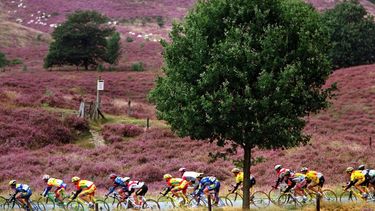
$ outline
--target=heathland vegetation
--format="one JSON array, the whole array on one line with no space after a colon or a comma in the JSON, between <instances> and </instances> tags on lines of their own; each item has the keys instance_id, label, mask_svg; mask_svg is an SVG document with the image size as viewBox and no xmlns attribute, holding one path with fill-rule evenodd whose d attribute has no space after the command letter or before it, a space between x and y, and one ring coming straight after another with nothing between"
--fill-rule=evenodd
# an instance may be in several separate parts
<instances>
[{"instance_id":1,"label":"heathland vegetation","mask_svg":"<svg viewBox=\"0 0 375 211\"><path fill-rule=\"evenodd\" d=\"M55 0L53 4L44 5L37 2L24 0L21 8L9 1L0 8L6 15L0 17L19 25L23 24L23 30L37 31L44 37L59 26L49 24L59 24L65 21L65 15L77 9L91 9L100 8L100 12L108 16L112 24L120 34L122 56L118 61L116 71L96 72L75 71L75 69L63 66L53 71L43 70L43 58L48 54L49 40L36 36L25 38L22 45L12 44L0 46L0 51L4 53L8 60L22 59L22 64L17 64L0 73L0 172L1 190L7 189L6 182L11 178L27 182L36 187L41 187L40 176L46 173L68 180L74 175L93 179L101 191L108 184L107 175L114 172L149 182L151 189L156 191L162 185L161 181L164 173L176 174L180 166L214 175L227 184L232 181L230 169L243 158L243 149L238 149L236 154L225 154L232 149L229 144L222 148L204 141L194 141L187 137L181 138L172 133L169 125L156 119L155 108L147 99L149 91L155 87L155 78L164 75L160 70L163 65L162 53L163 48L158 41L165 38L167 44L175 39L168 37L173 19L182 19L195 1L148 1L141 4L129 0L120 5L117 1L106 1L94 0L86 5L80 1ZM322 88L326 89L336 82L338 88L330 102L331 106L325 110L305 117L306 125L302 130L312 138L307 144L285 150L279 149L269 150L256 147L252 150L253 163L252 172L257 178L259 188L268 186L275 181L273 167L277 162L291 168L306 166L323 172L326 176L328 185L334 186L346 182L344 171L347 166L363 163L375 164L374 151L369 144L370 138L375 135L375 78L373 65L368 65L335 70ZM107 119L98 121L83 120L76 117L80 101L95 101L96 78L100 75L105 81L105 90L102 94L102 107ZM331 39L337 38L334 49L342 49L339 44L348 43L347 37L331 36ZM105 146L96 146L93 138L96 131L104 140ZM223 44L237 43L233 41L214 46L227 54L234 53ZM165 22L162 28L154 19L141 17L161 16ZM372 58L360 60L352 58L358 65L372 63ZM368 16L355 16L367 23L357 26L368 26ZM145 130L146 118L151 118L151 128ZM351 31L344 20L340 28ZM216 57L217 66L226 60ZM330 30L336 32L341 29L335 25ZM374 37L370 29L367 33L369 39ZM367 48L354 49L351 45L352 51L357 50L364 52ZM264 42L264 44L279 44L282 42ZM360 11L355 4L354 11ZM197 46L189 44L188 49ZM332 50L330 56L337 56ZM231 35L237 35L235 29ZM193 53L186 56L198 56ZM23 21L15 23L18 18ZM264 82L269 77L264 76ZM365 55L372 55L372 51ZM354 27L353 31L360 29ZM358 22L352 22L350 26Z\"/></svg>"}]
</instances>

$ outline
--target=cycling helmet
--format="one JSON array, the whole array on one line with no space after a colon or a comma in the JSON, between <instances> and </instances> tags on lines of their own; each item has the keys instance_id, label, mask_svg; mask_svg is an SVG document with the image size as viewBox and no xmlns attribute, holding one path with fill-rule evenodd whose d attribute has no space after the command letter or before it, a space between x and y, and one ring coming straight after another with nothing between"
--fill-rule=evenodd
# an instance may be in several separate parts
<instances>
[{"instance_id":1,"label":"cycling helmet","mask_svg":"<svg viewBox=\"0 0 375 211\"><path fill-rule=\"evenodd\" d=\"M281 169L282 167L282 165L275 165L274 169L276 170L276 171Z\"/></svg>"},{"instance_id":2,"label":"cycling helmet","mask_svg":"<svg viewBox=\"0 0 375 211\"><path fill-rule=\"evenodd\" d=\"M185 172L186 170L186 168L183 168L183 167L179 169L179 172Z\"/></svg>"},{"instance_id":3,"label":"cycling helmet","mask_svg":"<svg viewBox=\"0 0 375 211\"><path fill-rule=\"evenodd\" d=\"M113 173L112 174L111 173L109 177L110 179L114 179L118 176L117 175Z\"/></svg>"},{"instance_id":4,"label":"cycling helmet","mask_svg":"<svg viewBox=\"0 0 375 211\"><path fill-rule=\"evenodd\" d=\"M77 182L81 179L79 177L75 176L74 177L73 176L71 180L74 184L74 182Z\"/></svg>"},{"instance_id":5,"label":"cycling helmet","mask_svg":"<svg viewBox=\"0 0 375 211\"><path fill-rule=\"evenodd\" d=\"M163 178L164 180L172 178L172 175L168 174L164 174Z\"/></svg>"},{"instance_id":6,"label":"cycling helmet","mask_svg":"<svg viewBox=\"0 0 375 211\"><path fill-rule=\"evenodd\" d=\"M363 165L359 165L358 167L358 170L365 170L365 165L361 164Z\"/></svg>"},{"instance_id":7,"label":"cycling helmet","mask_svg":"<svg viewBox=\"0 0 375 211\"><path fill-rule=\"evenodd\" d=\"M50 176L46 174L47 175L43 175L42 179L45 180L51 179L50 178Z\"/></svg>"},{"instance_id":8,"label":"cycling helmet","mask_svg":"<svg viewBox=\"0 0 375 211\"><path fill-rule=\"evenodd\" d=\"M129 182L130 181L130 177L125 177L123 178L124 182Z\"/></svg>"},{"instance_id":9,"label":"cycling helmet","mask_svg":"<svg viewBox=\"0 0 375 211\"><path fill-rule=\"evenodd\" d=\"M346 170L347 173L350 173L354 170L353 167L348 167Z\"/></svg>"},{"instance_id":10,"label":"cycling helmet","mask_svg":"<svg viewBox=\"0 0 375 211\"><path fill-rule=\"evenodd\" d=\"M284 176L290 176L291 175L291 171L290 170L286 170L284 174Z\"/></svg>"},{"instance_id":11,"label":"cycling helmet","mask_svg":"<svg viewBox=\"0 0 375 211\"><path fill-rule=\"evenodd\" d=\"M302 167L300 171L303 173L306 173L310 170L306 167Z\"/></svg>"},{"instance_id":12,"label":"cycling helmet","mask_svg":"<svg viewBox=\"0 0 375 211\"><path fill-rule=\"evenodd\" d=\"M10 186L15 186L16 184L16 180L12 180L8 183L9 185Z\"/></svg>"},{"instance_id":13,"label":"cycling helmet","mask_svg":"<svg viewBox=\"0 0 375 211\"><path fill-rule=\"evenodd\" d=\"M240 169L238 168L234 168L230 171L233 173L239 173L240 171Z\"/></svg>"}]
</instances>

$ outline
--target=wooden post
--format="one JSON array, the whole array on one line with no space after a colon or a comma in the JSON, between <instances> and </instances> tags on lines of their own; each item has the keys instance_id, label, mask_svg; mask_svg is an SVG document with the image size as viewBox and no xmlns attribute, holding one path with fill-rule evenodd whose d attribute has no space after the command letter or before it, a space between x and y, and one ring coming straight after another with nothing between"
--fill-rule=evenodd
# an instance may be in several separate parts
<instances>
[{"instance_id":1,"label":"wooden post","mask_svg":"<svg viewBox=\"0 0 375 211\"><path fill-rule=\"evenodd\" d=\"M129 117L131 114L131 100L129 100L128 103L128 113L127 111Z\"/></svg>"},{"instance_id":2,"label":"wooden post","mask_svg":"<svg viewBox=\"0 0 375 211\"><path fill-rule=\"evenodd\" d=\"M208 211L212 211L212 205L211 194L209 194L208 197Z\"/></svg>"},{"instance_id":3,"label":"wooden post","mask_svg":"<svg viewBox=\"0 0 375 211\"><path fill-rule=\"evenodd\" d=\"M149 117L147 117L146 124L146 129L148 130L150 127L150 121Z\"/></svg>"},{"instance_id":4,"label":"wooden post","mask_svg":"<svg viewBox=\"0 0 375 211\"><path fill-rule=\"evenodd\" d=\"M317 194L316 201L316 210L319 211L320 211L320 200L321 202L320 198L321 200L321 195L319 194Z\"/></svg>"},{"instance_id":5,"label":"wooden post","mask_svg":"<svg viewBox=\"0 0 375 211\"><path fill-rule=\"evenodd\" d=\"M371 150L372 147L372 137L369 137L369 144Z\"/></svg>"},{"instance_id":6,"label":"wooden post","mask_svg":"<svg viewBox=\"0 0 375 211\"><path fill-rule=\"evenodd\" d=\"M95 211L99 211L99 208L98 203L95 203Z\"/></svg>"},{"instance_id":7,"label":"wooden post","mask_svg":"<svg viewBox=\"0 0 375 211\"><path fill-rule=\"evenodd\" d=\"M83 101L81 101L80 105L79 112L78 116L82 118L86 117L85 116L85 102Z\"/></svg>"}]
</instances>

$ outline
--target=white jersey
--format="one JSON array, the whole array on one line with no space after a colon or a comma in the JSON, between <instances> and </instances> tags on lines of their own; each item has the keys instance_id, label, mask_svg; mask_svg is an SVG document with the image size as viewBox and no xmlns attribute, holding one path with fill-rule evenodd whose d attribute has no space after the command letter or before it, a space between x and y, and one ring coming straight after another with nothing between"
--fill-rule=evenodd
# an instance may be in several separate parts
<instances>
[{"instance_id":1,"label":"white jersey","mask_svg":"<svg viewBox=\"0 0 375 211\"><path fill-rule=\"evenodd\" d=\"M134 181L130 181L128 184L128 190L130 191L132 190L141 188L144 184L144 182Z\"/></svg>"},{"instance_id":2,"label":"white jersey","mask_svg":"<svg viewBox=\"0 0 375 211\"><path fill-rule=\"evenodd\" d=\"M364 175L368 174L369 176L373 178L374 176L375 178L375 170L371 169L372 170L368 169L365 169L367 170L363 170L362 172Z\"/></svg>"},{"instance_id":3,"label":"white jersey","mask_svg":"<svg viewBox=\"0 0 375 211\"><path fill-rule=\"evenodd\" d=\"M188 171L184 172L184 173L182 177L182 179L184 179L188 181L192 182L196 181L197 176L201 174L196 172L191 171Z\"/></svg>"}]
</instances>

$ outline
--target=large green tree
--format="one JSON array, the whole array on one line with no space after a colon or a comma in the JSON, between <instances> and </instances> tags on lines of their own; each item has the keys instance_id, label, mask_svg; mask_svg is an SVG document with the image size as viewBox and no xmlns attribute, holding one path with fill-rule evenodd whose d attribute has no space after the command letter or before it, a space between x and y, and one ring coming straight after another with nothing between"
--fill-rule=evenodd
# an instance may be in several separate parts
<instances>
[{"instance_id":1,"label":"large green tree","mask_svg":"<svg viewBox=\"0 0 375 211\"><path fill-rule=\"evenodd\" d=\"M332 61L333 66L337 68L373 63L375 62L375 23L373 17L367 13L366 9L356 0L346 0L336 5L333 9L325 11L323 15L326 24L329 30L330 38L332 47L329 52L329 56Z\"/></svg>"},{"instance_id":2,"label":"large green tree","mask_svg":"<svg viewBox=\"0 0 375 211\"><path fill-rule=\"evenodd\" d=\"M109 19L105 16L95 11L78 11L68 16L67 20L61 25L56 28L52 34L54 41L51 43L48 54L45 59L44 67L46 68L54 66L68 65L83 66L87 70L90 65L96 65L102 62L108 61L108 43L107 39L111 37L115 32L115 28L107 24ZM111 58L113 62L117 58Z\"/></svg>"},{"instance_id":3,"label":"large green tree","mask_svg":"<svg viewBox=\"0 0 375 211\"><path fill-rule=\"evenodd\" d=\"M251 150L255 148L285 148L308 142L309 137L301 132L305 125L304 116L326 107L331 90L321 88L331 71L329 62L326 55L328 43L328 35L323 26L320 15L309 5L297 0L215 0L198 2L183 22L174 24L170 35L171 43L164 42L165 76L158 78L156 86L150 94L150 99L156 103L159 117L167 121L178 135L201 140L215 140L219 144L234 142L244 149L244 199L243 208L249 208L249 189L251 157Z\"/></svg>"}]
</instances>

